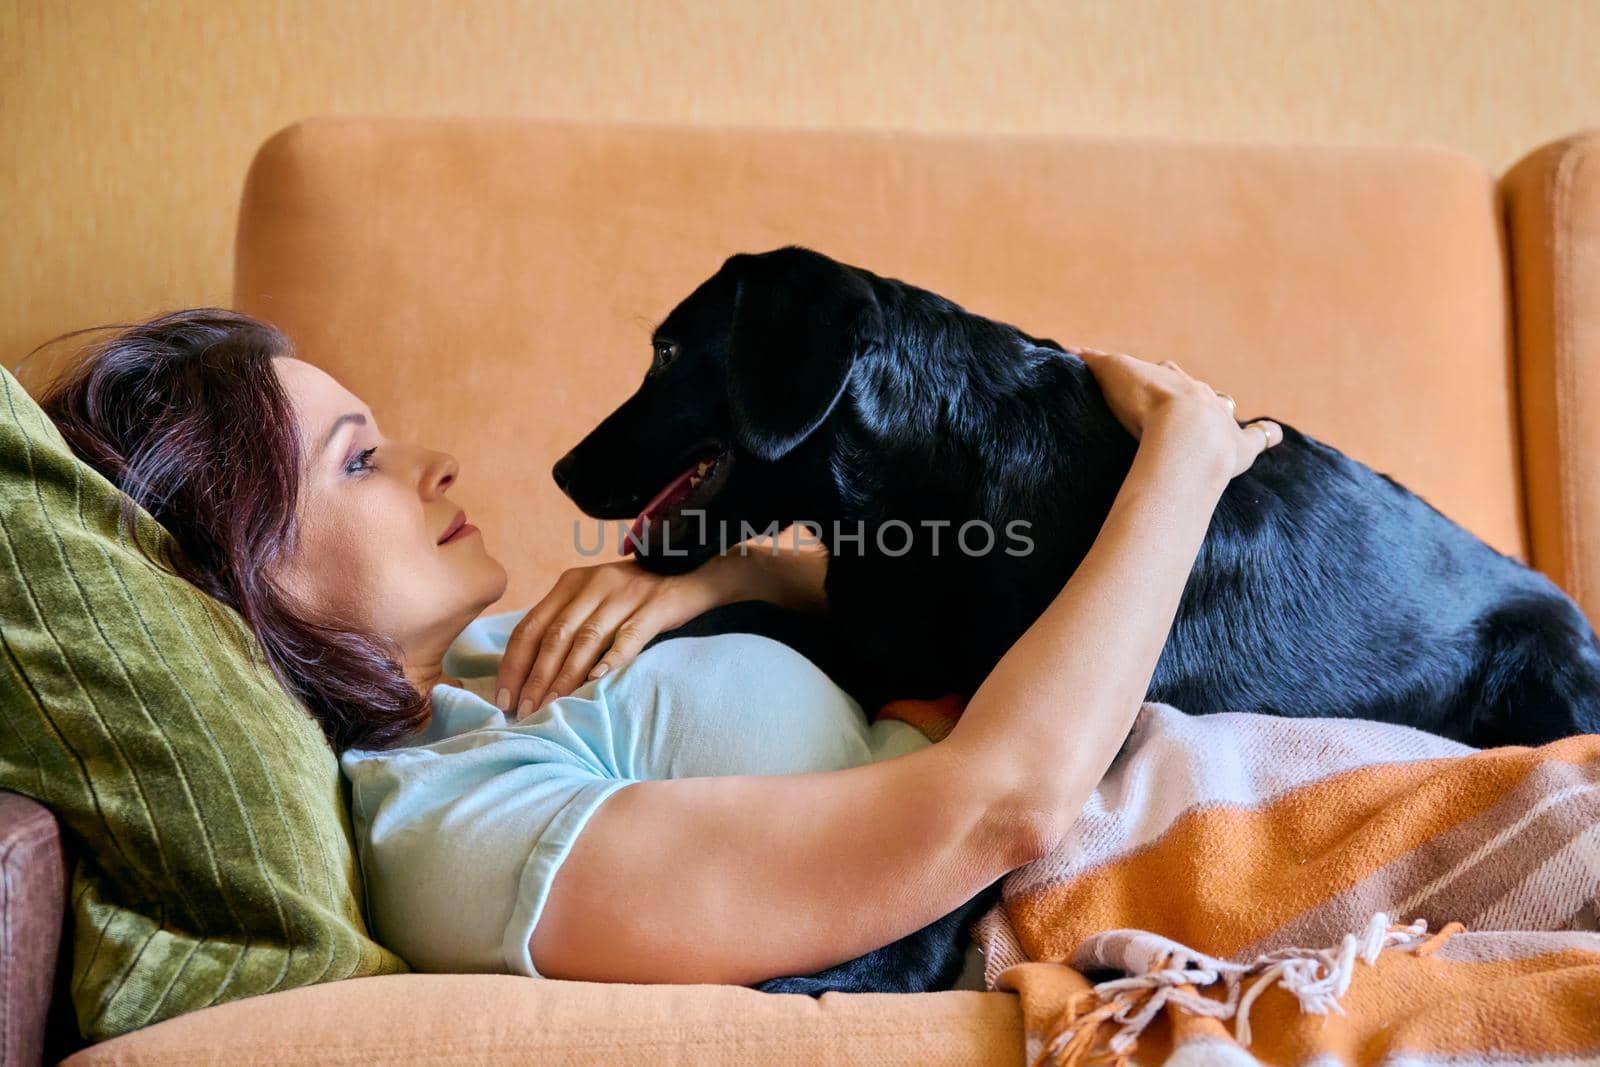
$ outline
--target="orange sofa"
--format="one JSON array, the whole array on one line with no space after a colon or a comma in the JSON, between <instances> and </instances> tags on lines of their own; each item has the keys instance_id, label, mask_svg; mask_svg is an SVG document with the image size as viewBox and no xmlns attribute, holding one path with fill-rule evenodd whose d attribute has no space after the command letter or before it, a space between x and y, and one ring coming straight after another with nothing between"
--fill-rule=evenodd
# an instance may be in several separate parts
<instances>
[{"instance_id":1,"label":"orange sofa","mask_svg":"<svg viewBox=\"0 0 1600 1067\"><path fill-rule=\"evenodd\" d=\"M572 563L574 511L550 480L549 465L635 387L648 362L650 327L731 253L798 243L937 291L972 309L1056 340L1173 359L1237 398L1241 416L1272 414L1404 481L1495 546L1546 570L1600 620L1600 134L1545 146L1500 178L1469 157L1428 149L1279 148L843 132L691 129L515 121L335 119L293 125L264 144L248 175L237 230L235 306L285 327L304 357L327 368L370 403L386 432L449 448L463 463L455 494L513 576L503 608L530 604ZM766 996L744 988L616 986L492 976L402 975L334 983L211 1007L77 1053L72 1067L143 1063L593 1063L645 1058L657 1063L1021 1063L1020 1017L1010 994Z\"/></svg>"}]
</instances>

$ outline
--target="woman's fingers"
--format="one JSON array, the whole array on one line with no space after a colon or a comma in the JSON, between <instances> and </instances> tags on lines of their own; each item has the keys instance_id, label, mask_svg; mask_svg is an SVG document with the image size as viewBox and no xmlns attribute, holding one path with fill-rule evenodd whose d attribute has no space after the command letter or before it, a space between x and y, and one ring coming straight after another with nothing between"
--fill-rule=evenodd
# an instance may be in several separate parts
<instances>
[{"instance_id":1,"label":"woman's fingers","mask_svg":"<svg viewBox=\"0 0 1600 1067\"><path fill-rule=\"evenodd\" d=\"M1145 429L1158 421L1182 426L1182 431L1197 443L1197 449L1216 456L1225 463L1232 459L1235 476L1250 467L1258 455L1283 441L1282 427L1267 418L1239 426L1234 398L1188 373L1175 360L1148 362L1127 355L1088 349L1075 350L1091 370L1113 415L1135 439L1142 439Z\"/></svg>"},{"instance_id":2,"label":"woman's fingers","mask_svg":"<svg viewBox=\"0 0 1600 1067\"><path fill-rule=\"evenodd\" d=\"M1136 439L1142 439L1145 428L1175 405L1193 407L1193 401L1215 399L1215 394L1208 385L1195 379L1172 359L1157 363L1118 353L1095 353L1083 357L1100 388L1103 397L1120 424Z\"/></svg>"},{"instance_id":3,"label":"woman's fingers","mask_svg":"<svg viewBox=\"0 0 1600 1067\"><path fill-rule=\"evenodd\" d=\"M533 704L536 709L551 698L569 693L585 682L596 679L634 658L646 644L665 629L687 620L697 606L685 603L676 586L663 583L653 586L642 596L614 597L602 604L579 629L563 663L545 693Z\"/></svg>"},{"instance_id":4,"label":"woman's fingers","mask_svg":"<svg viewBox=\"0 0 1600 1067\"><path fill-rule=\"evenodd\" d=\"M570 693L591 676L603 654L612 658L616 636L629 628L637 612L637 604L614 598L601 604L576 630L564 657L548 682L530 683L523 696L533 701L532 708L541 707L551 699ZM519 717L523 706L519 702Z\"/></svg>"},{"instance_id":5,"label":"woman's fingers","mask_svg":"<svg viewBox=\"0 0 1600 1067\"><path fill-rule=\"evenodd\" d=\"M719 585L683 576L667 578L646 573L633 560L568 569L545 598L515 626L498 670L497 705L510 716L521 719L557 696L569 694L587 679L596 678L632 658L657 634L718 603Z\"/></svg>"},{"instance_id":6,"label":"woman's fingers","mask_svg":"<svg viewBox=\"0 0 1600 1067\"><path fill-rule=\"evenodd\" d=\"M563 572L550 592L518 623L509 641L497 672L497 705L509 715L527 700L540 702L583 624L603 600L610 583L600 567L575 567Z\"/></svg>"},{"instance_id":7,"label":"woman's fingers","mask_svg":"<svg viewBox=\"0 0 1600 1067\"><path fill-rule=\"evenodd\" d=\"M1283 440L1283 432L1281 426L1272 420L1260 419L1251 422L1242 427L1239 434L1239 460L1235 470L1236 475L1249 469L1260 454Z\"/></svg>"},{"instance_id":8,"label":"woman's fingers","mask_svg":"<svg viewBox=\"0 0 1600 1067\"><path fill-rule=\"evenodd\" d=\"M564 574L550 591L514 627L498 667L496 705L506 713L516 706L517 696L523 688L541 646L545 631L556 615L568 605L576 589L576 582Z\"/></svg>"},{"instance_id":9,"label":"woman's fingers","mask_svg":"<svg viewBox=\"0 0 1600 1067\"><path fill-rule=\"evenodd\" d=\"M590 663L603 651L609 632L601 601L597 598L582 597L573 601L554 618L545 631L531 669L516 698L516 718L523 718L555 695L553 691L564 666L570 659L592 653Z\"/></svg>"},{"instance_id":10,"label":"woman's fingers","mask_svg":"<svg viewBox=\"0 0 1600 1067\"><path fill-rule=\"evenodd\" d=\"M617 629L612 639L610 647L602 658L590 668L585 676L586 680L593 680L626 663L639 654L645 645L667 627L666 614L655 601L647 603L639 609Z\"/></svg>"}]
</instances>

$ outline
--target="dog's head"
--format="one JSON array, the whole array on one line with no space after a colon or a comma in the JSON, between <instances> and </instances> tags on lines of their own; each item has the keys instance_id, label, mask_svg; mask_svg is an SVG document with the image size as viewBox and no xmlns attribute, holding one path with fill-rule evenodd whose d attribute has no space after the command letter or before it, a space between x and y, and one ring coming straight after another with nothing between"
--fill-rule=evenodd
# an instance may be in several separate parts
<instances>
[{"instance_id":1,"label":"dog's head","mask_svg":"<svg viewBox=\"0 0 1600 1067\"><path fill-rule=\"evenodd\" d=\"M652 334L652 362L639 389L553 467L556 482L587 515L604 519L636 518L632 540L644 565L659 571L687 571L741 537L741 522L760 528L818 516L796 513L806 506L799 469L820 454L816 446L860 359L883 341L884 322L870 275L803 248L789 247L765 253L735 255L668 315Z\"/></svg>"}]
</instances>

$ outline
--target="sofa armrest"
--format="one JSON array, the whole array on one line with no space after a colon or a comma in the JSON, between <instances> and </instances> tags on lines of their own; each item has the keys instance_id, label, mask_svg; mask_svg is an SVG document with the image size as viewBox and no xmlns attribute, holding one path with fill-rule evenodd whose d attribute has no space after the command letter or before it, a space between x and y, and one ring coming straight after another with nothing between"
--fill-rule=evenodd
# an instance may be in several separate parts
<instances>
[{"instance_id":1,"label":"sofa armrest","mask_svg":"<svg viewBox=\"0 0 1600 1067\"><path fill-rule=\"evenodd\" d=\"M0 791L0 1067L34 1067L43 1062L50 1005L55 982L65 906L66 872L57 823L49 809L18 794Z\"/></svg>"},{"instance_id":2,"label":"sofa armrest","mask_svg":"<svg viewBox=\"0 0 1600 1067\"><path fill-rule=\"evenodd\" d=\"M1500 183L1507 211L1524 475L1532 563L1568 591L1600 627L1600 391L1600 131L1591 131L1540 148L1516 164Z\"/></svg>"}]
</instances>

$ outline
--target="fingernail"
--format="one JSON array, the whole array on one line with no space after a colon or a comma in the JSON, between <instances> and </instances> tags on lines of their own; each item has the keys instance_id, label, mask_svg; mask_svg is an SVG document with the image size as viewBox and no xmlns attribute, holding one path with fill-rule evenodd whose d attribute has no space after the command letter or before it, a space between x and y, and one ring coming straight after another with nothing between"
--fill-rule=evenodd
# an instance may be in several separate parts
<instances>
[{"instance_id":1,"label":"fingernail","mask_svg":"<svg viewBox=\"0 0 1600 1067\"><path fill-rule=\"evenodd\" d=\"M553 690L550 691L546 692L540 702L541 707L547 704L559 695Z\"/></svg>"},{"instance_id":2,"label":"fingernail","mask_svg":"<svg viewBox=\"0 0 1600 1067\"><path fill-rule=\"evenodd\" d=\"M511 694L508 688L503 687L498 690L495 702L497 707L503 712L508 711L511 705Z\"/></svg>"},{"instance_id":3,"label":"fingernail","mask_svg":"<svg viewBox=\"0 0 1600 1067\"><path fill-rule=\"evenodd\" d=\"M591 680L597 679L605 674L609 669L609 665L605 663L600 663L589 673L588 678Z\"/></svg>"},{"instance_id":4,"label":"fingernail","mask_svg":"<svg viewBox=\"0 0 1600 1067\"><path fill-rule=\"evenodd\" d=\"M528 716L532 711L534 706L531 698L524 698L518 705L517 719L519 721Z\"/></svg>"}]
</instances>

